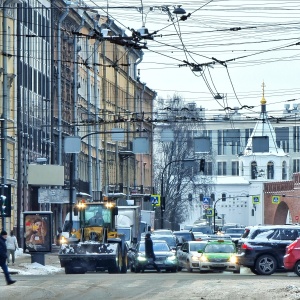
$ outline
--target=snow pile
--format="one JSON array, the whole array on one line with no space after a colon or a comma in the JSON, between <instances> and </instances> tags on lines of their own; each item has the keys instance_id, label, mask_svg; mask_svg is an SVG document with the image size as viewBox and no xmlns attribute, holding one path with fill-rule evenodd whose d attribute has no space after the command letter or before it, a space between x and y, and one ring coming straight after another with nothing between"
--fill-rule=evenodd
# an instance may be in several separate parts
<instances>
[{"instance_id":1,"label":"snow pile","mask_svg":"<svg viewBox=\"0 0 300 300\"><path fill-rule=\"evenodd\" d=\"M9 271L13 273L17 273L20 275L45 275L57 273L61 272L64 269L51 266L47 265L45 266L38 263L25 263L18 265L21 267L25 269L14 269L9 267Z\"/></svg>"},{"instance_id":2,"label":"snow pile","mask_svg":"<svg viewBox=\"0 0 300 300\"><path fill-rule=\"evenodd\" d=\"M45 265L45 266L35 262L36 263L18 263L18 260L22 260L22 258L26 258L31 259L30 254L24 253L22 248L20 248L16 250L15 255L16 261L15 266L12 266L11 263L8 265L9 272L13 274L26 275L45 275L57 273L61 272L65 269L58 267L57 267L50 265Z\"/></svg>"}]
</instances>

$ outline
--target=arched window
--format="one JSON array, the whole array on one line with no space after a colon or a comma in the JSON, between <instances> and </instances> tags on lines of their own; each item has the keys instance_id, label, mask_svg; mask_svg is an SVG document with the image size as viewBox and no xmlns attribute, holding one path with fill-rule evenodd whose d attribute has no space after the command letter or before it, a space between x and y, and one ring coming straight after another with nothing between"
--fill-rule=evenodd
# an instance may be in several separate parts
<instances>
[{"instance_id":1,"label":"arched window","mask_svg":"<svg viewBox=\"0 0 300 300\"><path fill-rule=\"evenodd\" d=\"M283 161L282 164L282 180L287 180L287 166L286 161Z\"/></svg>"},{"instance_id":2,"label":"arched window","mask_svg":"<svg viewBox=\"0 0 300 300\"><path fill-rule=\"evenodd\" d=\"M251 179L256 179L257 177L257 164L254 160L251 164Z\"/></svg>"},{"instance_id":3,"label":"arched window","mask_svg":"<svg viewBox=\"0 0 300 300\"><path fill-rule=\"evenodd\" d=\"M274 163L270 161L269 161L267 165L267 179L274 179Z\"/></svg>"}]
</instances>

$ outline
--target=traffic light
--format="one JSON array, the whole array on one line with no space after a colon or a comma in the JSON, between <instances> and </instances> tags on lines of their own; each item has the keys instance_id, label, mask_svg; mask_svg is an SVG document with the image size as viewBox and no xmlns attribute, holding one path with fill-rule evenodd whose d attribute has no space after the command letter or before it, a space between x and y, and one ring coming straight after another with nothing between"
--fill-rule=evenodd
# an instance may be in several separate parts
<instances>
[{"instance_id":1,"label":"traffic light","mask_svg":"<svg viewBox=\"0 0 300 300\"><path fill-rule=\"evenodd\" d=\"M3 187L0 187L0 217L11 217L11 186L12 185L8 184L4 186L4 190Z\"/></svg>"},{"instance_id":2,"label":"traffic light","mask_svg":"<svg viewBox=\"0 0 300 300\"><path fill-rule=\"evenodd\" d=\"M204 172L205 170L205 159L200 159L200 172Z\"/></svg>"}]
</instances>

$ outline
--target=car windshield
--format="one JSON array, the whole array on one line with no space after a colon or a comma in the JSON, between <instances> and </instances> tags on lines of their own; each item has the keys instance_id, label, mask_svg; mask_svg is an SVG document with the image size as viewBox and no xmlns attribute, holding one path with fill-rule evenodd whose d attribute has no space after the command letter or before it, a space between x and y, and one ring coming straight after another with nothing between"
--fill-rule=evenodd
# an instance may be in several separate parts
<instances>
[{"instance_id":1,"label":"car windshield","mask_svg":"<svg viewBox=\"0 0 300 300\"><path fill-rule=\"evenodd\" d=\"M204 252L207 253L234 253L235 251L234 245L226 244L208 244L205 248Z\"/></svg>"},{"instance_id":2,"label":"car windshield","mask_svg":"<svg viewBox=\"0 0 300 300\"><path fill-rule=\"evenodd\" d=\"M206 244L207 243L191 243L190 246L190 251L194 251L203 250L205 248Z\"/></svg>"},{"instance_id":3,"label":"car windshield","mask_svg":"<svg viewBox=\"0 0 300 300\"><path fill-rule=\"evenodd\" d=\"M170 250L167 244L166 243L158 242L153 242L153 248L154 252L161 252L170 251ZM145 250L145 244L143 243L141 243L139 249L140 252L144 252Z\"/></svg>"}]
</instances>

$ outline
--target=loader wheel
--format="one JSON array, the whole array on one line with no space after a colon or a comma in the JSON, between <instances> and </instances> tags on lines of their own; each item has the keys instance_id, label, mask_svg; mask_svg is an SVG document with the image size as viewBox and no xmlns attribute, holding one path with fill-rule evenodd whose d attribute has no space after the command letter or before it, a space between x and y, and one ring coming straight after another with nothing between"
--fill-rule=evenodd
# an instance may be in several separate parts
<instances>
[{"instance_id":1,"label":"loader wheel","mask_svg":"<svg viewBox=\"0 0 300 300\"><path fill-rule=\"evenodd\" d=\"M116 255L115 258L111 263L111 264L108 268L108 273L113 274L119 273L121 272L122 264L122 255L119 244L116 251Z\"/></svg>"},{"instance_id":2,"label":"loader wheel","mask_svg":"<svg viewBox=\"0 0 300 300\"><path fill-rule=\"evenodd\" d=\"M128 260L127 251L124 256L123 255L122 260L121 273L127 273L128 265Z\"/></svg>"}]
</instances>

